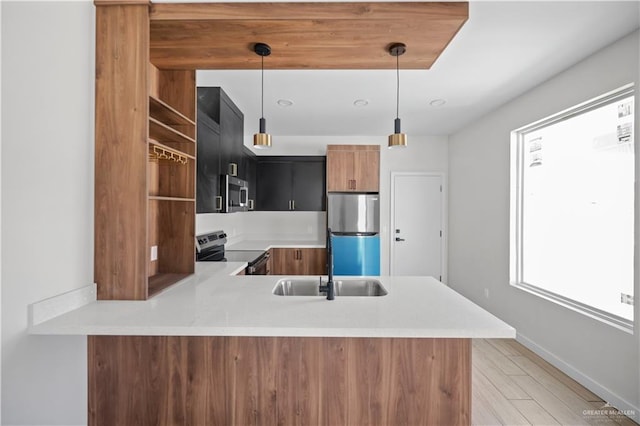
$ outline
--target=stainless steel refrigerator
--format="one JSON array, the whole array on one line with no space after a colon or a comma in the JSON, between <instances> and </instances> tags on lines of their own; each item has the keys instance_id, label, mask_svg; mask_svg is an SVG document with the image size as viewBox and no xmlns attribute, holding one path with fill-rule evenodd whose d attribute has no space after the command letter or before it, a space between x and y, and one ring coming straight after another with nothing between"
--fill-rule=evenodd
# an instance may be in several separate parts
<instances>
[{"instance_id":1,"label":"stainless steel refrigerator","mask_svg":"<svg viewBox=\"0 0 640 426\"><path fill-rule=\"evenodd\" d=\"M379 194L351 193L329 193L327 207L328 227L331 231L330 237L333 250L333 270L335 275L380 275L380 248L379 225Z\"/></svg>"}]
</instances>

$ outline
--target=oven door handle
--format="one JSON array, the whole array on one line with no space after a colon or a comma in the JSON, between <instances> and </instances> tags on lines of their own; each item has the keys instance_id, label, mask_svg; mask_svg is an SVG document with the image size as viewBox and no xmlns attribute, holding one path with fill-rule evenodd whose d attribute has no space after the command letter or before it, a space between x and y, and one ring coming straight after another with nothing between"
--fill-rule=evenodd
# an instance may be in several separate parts
<instances>
[{"instance_id":1,"label":"oven door handle","mask_svg":"<svg viewBox=\"0 0 640 426\"><path fill-rule=\"evenodd\" d=\"M261 260L252 266L247 267L247 272L249 275L253 275L258 270L262 268L262 266L266 264L270 256L271 255L267 252L262 258Z\"/></svg>"}]
</instances>

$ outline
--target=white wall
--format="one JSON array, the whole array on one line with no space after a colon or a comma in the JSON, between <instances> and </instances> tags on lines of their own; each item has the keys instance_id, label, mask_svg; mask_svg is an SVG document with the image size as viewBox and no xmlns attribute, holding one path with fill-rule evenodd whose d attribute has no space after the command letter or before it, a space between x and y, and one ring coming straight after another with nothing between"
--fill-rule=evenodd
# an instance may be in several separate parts
<instances>
[{"instance_id":1,"label":"white wall","mask_svg":"<svg viewBox=\"0 0 640 426\"><path fill-rule=\"evenodd\" d=\"M449 150L449 285L515 327L521 337L572 376L621 409L633 409L640 414L639 369L639 332L634 336L510 286L509 281L509 153L510 131L631 82L640 83L638 63L640 49L637 31L586 59L451 136ZM636 300L640 294L637 265L635 288ZM636 114L636 154L638 150L638 119ZM489 300L483 297L485 287L489 290ZM636 249L640 246L636 226ZM640 318L637 302L635 317Z\"/></svg>"},{"instance_id":2,"label":"white wall","mask_svg":"<svg viewBox=\"0 0 640 426\"><path fill-rule=\"evenodd\" d=\"M331 144L381 144L380 177L381 263L381 274L389 274L389 248L391 171L434 171L446 173L448 166L447 136L424 136L410 135L407 149L387 150L387 135L376 137L361 136L339 137L316 137L312 136L280 137L273 135L273 147L268 151L259 151L260 155L326 155L326 145ZM223 215L217 214L197 215L196 226L197 232L212 231L218 229L226 229L233 238L267 238L272 235L283 234L295 235L302 234L311 240L314 235L320 239L324 239L324 229L326 218L325 214L294 212L246 212ZM265 237L264 229L272 230Z\"/></svg>"},{"instance_id":3,"label":"white wall","mask_svg":"<svg viewBox=\"0 0 640 426\"><path fill-rule=\"evenodd\" d=\"M2 163L1 167L2 227L2 424L86 424L87 412L86 337L28 336L27 331L27 304L90 284L93 280L94 48L94 7L92 2L11 2L2 1ZM36 244L44 244L36 250Z\"/></svg>"}]
</instances>

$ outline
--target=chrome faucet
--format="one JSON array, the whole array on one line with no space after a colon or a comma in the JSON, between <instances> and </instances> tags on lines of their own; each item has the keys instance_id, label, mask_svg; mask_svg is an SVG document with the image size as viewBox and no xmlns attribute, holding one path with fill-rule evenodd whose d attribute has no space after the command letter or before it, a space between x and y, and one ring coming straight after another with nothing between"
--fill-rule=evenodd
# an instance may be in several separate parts
<instances>
[{"instance_id":1,"label":"chrome faucet","mask_svg":"<svg viewBox=\"0 0 640 426\"><path fill-rule=\"evenodd\" d=\"M331 230L329 227L327 230L327 239L326 243L327 257L327 269L328 279L326 285L320 284L319 288L319 292L327 292L327 300L334 300L335 296L334 284L333 277L333 256L331 240Z\"/></svg>"}]
</instances>

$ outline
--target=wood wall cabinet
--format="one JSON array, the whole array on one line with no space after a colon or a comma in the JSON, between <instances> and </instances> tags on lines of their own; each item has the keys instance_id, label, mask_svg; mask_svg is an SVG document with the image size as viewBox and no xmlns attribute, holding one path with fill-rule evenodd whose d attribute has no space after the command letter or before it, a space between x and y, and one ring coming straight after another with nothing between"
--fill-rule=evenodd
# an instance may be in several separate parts
<instances>
[{"instance_id":1,"label":"wood wall cabinet","mask_svg":"<svg viewBox=\"0 0 640 426\"><path fill-rule=\"evenodd\" d=\"M271 274L276 275L326 275L327 271L326 248L273 248L271 251Z\"/></svg>"},{"instance_id":2,"label":"wood wall cabinet","mask_svg":"<svg viewBox=\"0 0 640 426\"><path fill-rule=\"evenodd\" d=\"M324 156L287 156L277 157L262 157L258 159L257 195L256 210L265 211L326 211L325 181L326 160Z\"/></svg>"},{"instance_id":3,"label":"wood wall cabinet","mask_svg":"<svg viewBox=\"0 0 640 426\"><path fill-rule=\"evenodd\" d=\"M380 145L327 145L327 192L379 192L380 158Z\"/></svg>"},{"instance_id":4,"label":"wood wall cabinet","mask_svg":"<svg viewBox=\"0 0 640 426\"><path fill-rule=\"evenodd\" d=\"M96 64L95 161L95 239L94 276L100 300L143 300L194 272L196 116L194 71L159 70L149 62L149 4L96 3Z\"/></svg>"}]
</instances>

